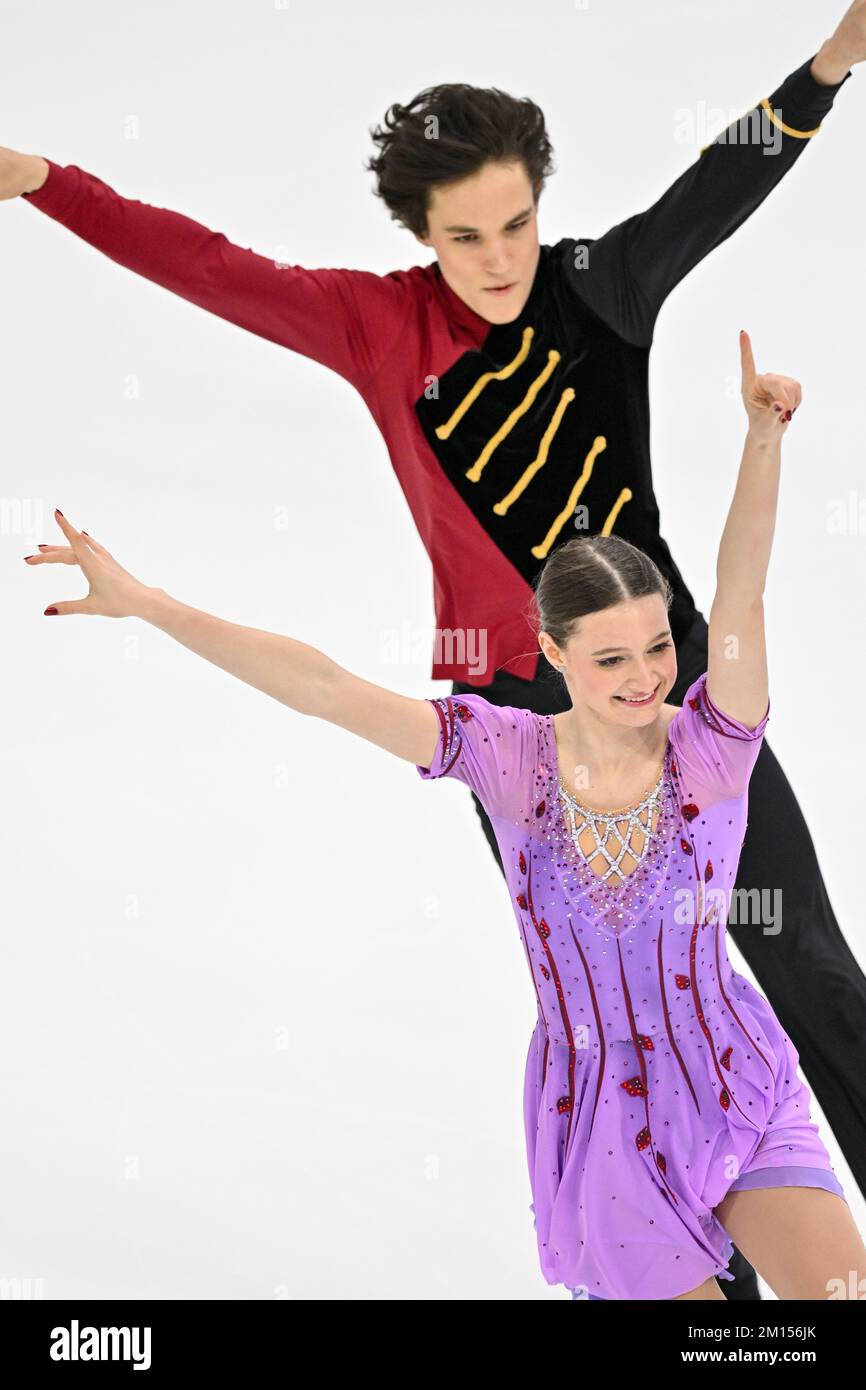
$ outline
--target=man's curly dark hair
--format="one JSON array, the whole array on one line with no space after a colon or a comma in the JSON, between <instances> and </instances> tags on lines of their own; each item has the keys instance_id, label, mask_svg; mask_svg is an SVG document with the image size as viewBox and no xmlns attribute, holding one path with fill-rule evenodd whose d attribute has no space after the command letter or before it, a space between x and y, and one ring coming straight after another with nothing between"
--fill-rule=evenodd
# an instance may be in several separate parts
<instances>
[{"instance_id":1,"label":"man's curly dark hair","mask_svg":"<svg viewBox=\"0 0 866 1390\"><path fill-rule=\"evenodd\" d=\"M446 83L427 88L414 97L408 105L393 104L386 113L383 125L369 131L380 151L363 166L376 174L376 194L389 208L392 218L419 236L427 232L428 199L432 189L475 174L489 161L506 162L523 161L537 204L547 176L553 171L552 151L542 110L528 98L517 99L496 88L481 88L459 83Z\"/></svg>"}]
</instances>

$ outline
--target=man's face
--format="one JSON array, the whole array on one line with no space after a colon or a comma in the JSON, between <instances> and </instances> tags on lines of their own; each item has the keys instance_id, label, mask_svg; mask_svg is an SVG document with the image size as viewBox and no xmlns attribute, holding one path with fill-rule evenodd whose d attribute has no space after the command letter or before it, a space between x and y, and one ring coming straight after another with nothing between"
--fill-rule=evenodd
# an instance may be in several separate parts
<instances>
[{"instance_id":1,"label":"man's face","mask_svg":"<svg viewBox=\"0 0 866 1390\"><path fill-rule=\"evenodd\" d=\"M509 164L489 162L475 175L431 191L426 235L416 237L422 244L434 247L444 279L453 291L476 312L493 324L507 324L519 316L530 294L539 258L539 242L533 190L524 165L520 161ZM495 286L507 287L497 294Z\"/></svg>"}]
</instances>

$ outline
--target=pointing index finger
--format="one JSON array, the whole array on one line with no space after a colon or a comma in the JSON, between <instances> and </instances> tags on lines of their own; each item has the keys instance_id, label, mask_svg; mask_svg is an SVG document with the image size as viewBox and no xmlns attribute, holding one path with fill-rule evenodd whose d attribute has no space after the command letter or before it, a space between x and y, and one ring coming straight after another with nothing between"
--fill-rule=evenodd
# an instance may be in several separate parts
<instances>
[{"instance_id":1,"label":"pointing index finger","mask_svg":"<svg viewBox=\"0 0 866 1390\"><path fill-rule=\"evenodd\" d=\"M74 554L79 563L81 552L87 554L88 548L80 533L69 523L60 510L55 508L55 517L61 529L68 538Z\"/></svg>"},{"instance_id":2,"label":"pointing index finger","mask_svg":"<svg viewBox=\"0 0 866 1390\"><path fill-rule=\"evenodd\" d=\"M72 540L73 537L77 537L79 534L58 508L55 508L55 516L62 531Z\"/></svg>"},{"instance_id":3,"label":"pointing index finger","mask_svg":"<svg viewBox=\"0 0 866 1390\"><path fill-rule=\"evenodd\" d=\"M744 386L755 381L756 374L756 368L750 339L748 334L745 330L741 330L740 335L741 359L743 379Z\"/></svg>"}]
</instances>

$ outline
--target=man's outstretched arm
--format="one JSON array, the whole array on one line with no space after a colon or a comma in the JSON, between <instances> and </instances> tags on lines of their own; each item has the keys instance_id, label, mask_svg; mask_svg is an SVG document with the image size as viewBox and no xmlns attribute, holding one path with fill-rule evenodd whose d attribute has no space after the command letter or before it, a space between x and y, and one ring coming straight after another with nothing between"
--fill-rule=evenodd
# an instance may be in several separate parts
<instances>
[{"instance_id":1,"label":"man's outstretched arm","mask_svg":"<svg viewBox=\"0 0 866 1390\"><path fill-rule=\"evenodd\" d=\"M74 165L62 166L43 158L0 149L0 197L21 196L111 259L197 305L253 333L322 363L362 389L398 338L408 312L406 287L398 279L361 270L305 268L281 263L231 243L226 236L176 212L121 196L102 180Z\"/></svg>"},{"instance_id":2,"label":"man's outstretched arm","mask_svg":"<svg viewBox=\"0 0 866 1390\"><path fill-rule=\"evenodd\" d=\"M866 0L855 0L832 39L818 53L795 71L770 96L721 133L652 207L622 222L587 246L568 242L562 268L578 295L627 341L647 347L651 342L658 313L670 291L710 252L733 233L769 195L815 137L841 86L851 75L850 66L866 58Z\"/></svg>"}]
</instances>

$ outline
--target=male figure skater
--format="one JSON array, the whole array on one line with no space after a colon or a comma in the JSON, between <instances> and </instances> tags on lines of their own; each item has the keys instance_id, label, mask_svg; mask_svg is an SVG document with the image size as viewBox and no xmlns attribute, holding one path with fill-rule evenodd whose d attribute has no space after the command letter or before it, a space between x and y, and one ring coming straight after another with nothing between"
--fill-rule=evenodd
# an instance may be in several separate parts
<instances>
[{"instance_id":1,"label":"male figure skater","mask_svg":"<svg viewBox=\"0 0 866 1390\"><path fill-rule=\"evenodd\" d=\"M541 111L530 101L460 84L444 84L392 108L375 134L377 195L439 260L382 276L365 271L281 266L177 213L128 199L77 166L0 151L0 197L22 196L116 262L250 331L323 363L355 385L375 417L433 565L437 629L432 678L452 680L454 691L478 690L493 702L553 712L567 707L563 691L540 666L521 612L532 597L532 579L551 549L581 529L620 534L651 554L676 591L670 619L680 669L673 704L707 665L707 628L660 532L649 457L648 357L658 311L680 279L752 214L813 140L852 66L866 59L866 0L855 0L831 37L763 102L717 137L655 204L599 237L539 244L536 211L552 154ZM835 922L809 833L789 784L765 740L750 786L750 819L735 887L782 890L785 933L775 936L733 920L729 928L798 1051L806 1075L862 1189L866 1187L866 983ZM759 1298L752 1267L735 1251L727 1298ZM475 803L492 850L499 852L482 806Z\"/></svg>"}]
</instances>

